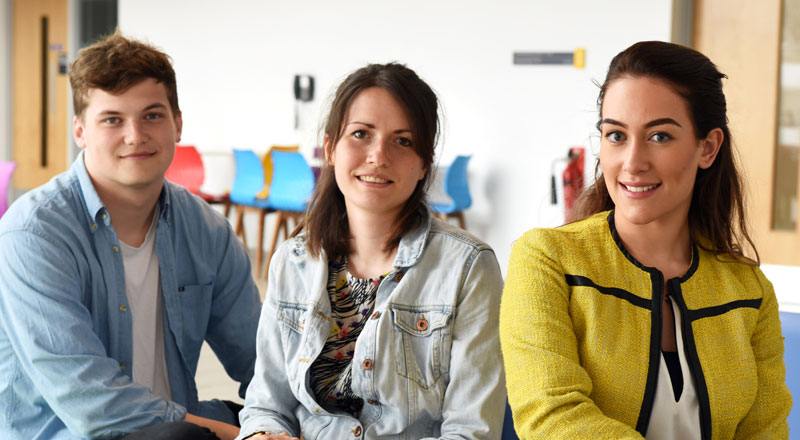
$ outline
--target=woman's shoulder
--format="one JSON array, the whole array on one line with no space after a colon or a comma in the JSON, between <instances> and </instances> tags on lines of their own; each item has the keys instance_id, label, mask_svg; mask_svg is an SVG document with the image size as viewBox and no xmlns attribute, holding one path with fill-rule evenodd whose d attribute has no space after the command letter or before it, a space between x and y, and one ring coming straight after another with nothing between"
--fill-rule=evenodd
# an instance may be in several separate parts
<instances>
[{"instance_id":1,"label":"woman's shoulder","mask_svg":"<svg viewBox=\"0 0 800 440\"><path fill-rule=\"evenodd\" d=\"M473 234L467 231L436 218L431 218L431 225L428 233L432 236L440 236L453 243L456 243L479 250L491 250L491 247L485 242Z\"/></svg>"},{"instance_id":2,"label":"woman's shoulder","mask_svg":"<svg viewBox=\"0 0 800 440\"><path fill-rule=\"evenodd\" d=\"M603 242L611 240L608 218L608 212L602 212L582 220L551 228L536 228L526 231L516 242L524 246L543 247L552 250L554 246L573 248L577 246L588 245L595 247Z\"/></svg>"}]
</instances>

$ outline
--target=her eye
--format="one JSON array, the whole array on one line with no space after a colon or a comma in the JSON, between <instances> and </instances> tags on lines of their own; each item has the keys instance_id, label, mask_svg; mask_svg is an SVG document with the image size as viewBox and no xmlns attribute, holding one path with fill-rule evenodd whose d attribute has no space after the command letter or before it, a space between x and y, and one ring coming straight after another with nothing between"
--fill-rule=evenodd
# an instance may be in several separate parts
<instances>
[{"instance_id":1,"label":"her eye","mask_svg":"<svg viewBox=\"0 0 800 440\"><path fill-rule=\"evenodd\" d=\"M663 132L656 132L651 135L650 139L655 142L659 143L663 143L673 138L668 134Z\"/></svg>"},{"instance_id":2,"label":"her eye","mask_svg":"<svg viewBox=\"0 0 800 440\"><path fill-rule=\"evenodd\" d=\"M361 139L366 138L367 134L365 130L357 130L352 133L352 136L358 139Z\"/></svg>"},{"instance_id":3,"label":"her eye","mask_svg":"<svg viewBox=\"0 0 800 440\"><path fill-rule=\"evenodd\" d=\"M397 143L405 147L411 147L412 145L412 141L409 139L405 137L401 137L397 139Z\"/></svg>"},{"instance_id":4,"label":"her eye","mask_svg":"<svg viewBox=\"0 0 800 440\"><path fill-rule=\"evenodd\" d=\"M605 134L605 136L608 141L612 143L617 143L622 142L625 138L625 137L621 132L617 131L611 131Z\"/></svg>"}]
</instances>

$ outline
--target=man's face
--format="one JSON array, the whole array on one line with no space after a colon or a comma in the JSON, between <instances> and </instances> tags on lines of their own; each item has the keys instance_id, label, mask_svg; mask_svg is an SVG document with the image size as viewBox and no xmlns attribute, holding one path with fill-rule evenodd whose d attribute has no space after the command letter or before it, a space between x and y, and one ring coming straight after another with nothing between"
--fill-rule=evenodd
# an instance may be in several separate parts
<instances>
[{"instance_id":1,"label":"man's face","mask_svg":"<svg viewBox=\"0 0 800 440\"><path fill-rule=\"evenodd\" d=\"M132 190L160 192L164 179L164 175L173 158L176 144L180 137L182 126L182 121L180 113L174 115L169 103L165 86L154 79L148 78L120 94L115 95L100 89L90 89L88 93L88 104L82 116L75 116L73 123L73 134L78 147L85 149L84 160L87 171L100 194L111 192L124 192Z\"/></svg>"}]
</instances>

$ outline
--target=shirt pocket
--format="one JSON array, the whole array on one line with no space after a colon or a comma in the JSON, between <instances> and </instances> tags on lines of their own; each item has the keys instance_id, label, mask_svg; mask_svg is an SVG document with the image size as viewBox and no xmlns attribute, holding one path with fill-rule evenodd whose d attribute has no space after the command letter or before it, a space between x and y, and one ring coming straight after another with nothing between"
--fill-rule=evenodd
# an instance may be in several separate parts
<instances>
[{"instance_id":1,"label":"shirt pocket","mask_svg":"<svg viewBox=\"0 0 800 440\"><path fill-rule=\"evenodd\" d=\"M390 305L393 320L397 373L426 389L435 383L441 376L449 371L449 362L451 339L450 319L453 313L447 306L414 306Z\"/></svg>"},{"instance_id":2,"label":"shirt pocket","mask_svg":"<svg viewBox=\"0 0 800 440\"><path fill-rule=\"evenodd\" d=\"M180 312L182 316L182 322L183 330L181 335L183 342L182 352L195 366L205 337L211 311L214 283L206 283L208 284L190 285L178 286L178 296L180 304Z\"/></svg>"},{"instance_id":3,"label":"shirt pocket","mask_svg":"<svg viewBox=\"0 0 800 440\"><path fill-rule=\"evenodd\" d=\"M302 343L302 338L309 309L307 305L294 303L279 302L277 312L277 318L280 328L281 338L286 366L287 374L293 382L299 369L299 362L304 362L308 364L309 360L304 360L298 359Z\"/></svg>"}]
</instances>

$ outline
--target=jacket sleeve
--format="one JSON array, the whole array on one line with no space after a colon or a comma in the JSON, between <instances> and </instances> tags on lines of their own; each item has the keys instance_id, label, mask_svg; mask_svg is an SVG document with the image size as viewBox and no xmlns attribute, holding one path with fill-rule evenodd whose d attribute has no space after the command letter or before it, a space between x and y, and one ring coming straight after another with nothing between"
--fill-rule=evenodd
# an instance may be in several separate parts
<instances>
[{"instance_id":1,"label":"jacket sleeve","mask_svg":"<svg viewBox=\"0 0 800 440\"><path fill-rule=\"evenodd\" d=\"M540 230L533 230L521 237L513 246L500 313L500 337L505 365L509 403L512 409L516 432L521 439L595 439L599 438L636 439L643 438L635 429L617 420L605 416L591 399L592 381L585 369L581 366L578 354L578 346L569 312L570 294L561 265L551 257L557 243L548 243Z\"/></svg>"},{"instance_id":2,"label":"jacket sleeve","mask_svg":"<svg viewBox=\"0 0 800 440\"><path fill-rule=\"evenodd\" d=\"M108 357L103 343L95 332L91 313L81 299L90 296L85 290L91 281L82 278L79 262L64 246L40 233L25 231L11 231L0 235L0 319L2 326L1 340L5 338L13 351L14 361L4 361L13 371L2 371L21 381L29 381L47 405L76 437L107 438L136 431L157 423L182 420L186 413L185 408L155 395L147 388L135 383L123 373L117 360Z\"/></svg>"},{"instance_id":3,"label":"jacket sleeve","mask_svg":"<svg viewBox=\"0 0 800 440\"><path fill-rule=\"evenodd\" d=\"M487 248L479 251L468 270L458 297L457 312L454 320L450 364L450 380L444 395L442 412L441 439L496 439L503 426L506 395L498 332L499 309L503 283L499 267L494 252Z\"/></svg>"},{"instance_id":4,"label":"jacket sleeve","mask_svg":"<svg viewBox=\"0 0 800 440\"><path fill-rule=\"evenodd\" d=\"M213 296L209 326L206 339L230 377L240 383L239 394L243 399L253 374L256 356L256 339L261 301L257 286L253 281L250 261L243 244L234 234L226 220L224 228L223 252L221 252Z\"/></svg>"},{"instance_id":5,"label":"jacket sleeve","mask_svg":"<svg viewBox=\"0 0 800 440\"><path fill-rule=\"evenodd\" d=\"M777 300L772 286L759 269L755 269L764 293L756 327L751 339L752 348L757 366L758 387L755 399L748 413L738 426L735 437L744 439L757 438L788 438L789 429L787 420L792 404L792 397L785 383L785 367L783 357L784 348Z\"/></svg>"},{"instance_id":6,"label":"jacket sleeve","mask_svg":"<svg viewBox=\"0 0 800 440\"><path fill-rule=\"evenodd\" d=\"M268 294L263 304L258 327L256 349L257 356L253 378L247 390L244 408L240 412L241 431L237 440L243 439L258 431L277 433L286 432L293 436L299 437L300 433L299 422L293 413L300 404L291 390L285 366L285 355L281 338L281 330L278 318L278 300L283 296L280 291L285 285L282 280L285 270L281 269L286 263L285 252L290 241L283 243L274 257L270 265L267 290Z\"/></svg>"}]
</instances>

